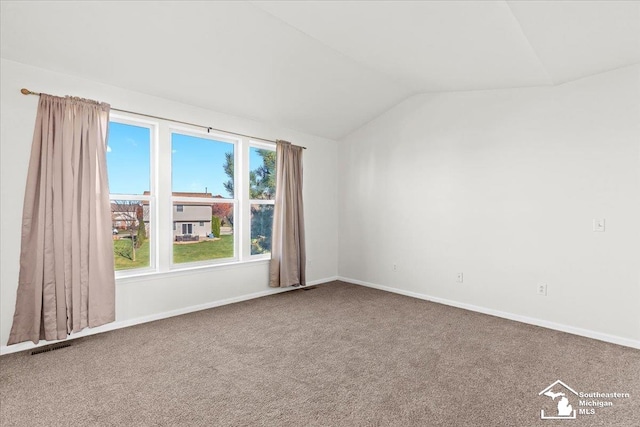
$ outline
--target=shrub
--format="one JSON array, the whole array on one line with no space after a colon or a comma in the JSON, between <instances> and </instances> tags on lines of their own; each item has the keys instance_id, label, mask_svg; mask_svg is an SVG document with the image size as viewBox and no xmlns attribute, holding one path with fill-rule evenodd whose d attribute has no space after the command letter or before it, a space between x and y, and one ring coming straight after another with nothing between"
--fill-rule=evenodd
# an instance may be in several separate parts
<instances>
[{"instance_id":1,"label":"shrub","mask_svg":"<svg viewBox=\"0 0 640 427\"><path fill-rule=\"evenodd\" d=\"M211 228L213 236L219 238L220 236L221 220L219 217L213 216L212 219L212 224Z\"/></svg>"},{"instance_id":2,"label":"shrub","mask_svg":"<svg viewBox=\"0 0 640 427\"><path fill-rule=\"evenodd\" d=\"M146 234L146 227L144 221L139 221L135 242L135 246L136 248L140 248L145 241L147 237Z\"/></svg>"}]
</instances>

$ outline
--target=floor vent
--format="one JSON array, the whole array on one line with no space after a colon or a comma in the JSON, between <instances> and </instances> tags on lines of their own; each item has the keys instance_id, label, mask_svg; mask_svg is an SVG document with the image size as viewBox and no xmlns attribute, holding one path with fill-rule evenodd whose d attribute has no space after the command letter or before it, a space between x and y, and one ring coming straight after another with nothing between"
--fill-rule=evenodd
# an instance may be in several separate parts
<instances>
[{"instance_id":1,"label":"floor vent","mask_svg":"<svg viewBox=\"0 0 640 427\"><path fill-rule=\"evenodd\" d=\"M45 346L36 350L31 351L31 355L35 355L38 354L52 351L68 347L72 346L71 345L70 343L64 343L60 344L55 344L47 346Z\"/></svg>"},{"instance_id":2,"label":"floor vent","mask_svg":"<svg viewBox=\"0 0 640 427\"><path fill-rule=\"evenodd\" d=\"M316 289L316 286L312 286L308 287L304 286L306 287L302 287L299 289L306 291Z\"/></svg>"}]
</instances>

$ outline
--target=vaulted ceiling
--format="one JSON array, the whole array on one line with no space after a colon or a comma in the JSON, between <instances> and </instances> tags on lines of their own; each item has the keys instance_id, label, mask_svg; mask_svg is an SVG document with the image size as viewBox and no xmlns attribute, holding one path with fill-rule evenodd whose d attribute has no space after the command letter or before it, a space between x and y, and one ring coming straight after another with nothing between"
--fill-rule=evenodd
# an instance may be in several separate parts
<instances>
[{"instance_id":1,"label":"vaulted ceiling","mask_svg":"<svg viewBox=\"0 0 640 427\"><path fill-rule=\"evenodd\" d=\"M141 2L1 2L1 54L3 58L239 116L251 118L334 139L341 138L399 102L416 93L554 85L640 62L640 2L630 1L379 1Z\"/></svg>"}]
</instances>

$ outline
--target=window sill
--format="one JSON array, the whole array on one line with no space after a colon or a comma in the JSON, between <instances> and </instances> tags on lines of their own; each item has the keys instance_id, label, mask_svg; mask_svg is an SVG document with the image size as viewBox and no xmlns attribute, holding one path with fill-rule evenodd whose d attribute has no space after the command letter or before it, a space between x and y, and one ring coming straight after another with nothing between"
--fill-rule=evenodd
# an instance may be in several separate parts
<instances>
[{"instance_id":1,"label":"window sill","mask_svg":"<svg viewBox=\"0 0 640 427\"><path fill-rule=\"evenodd\" d=\"M271 258L258 258L241 261L235 261L216 264L199 265L193 266L175 267L168 271L161 272L154 270L148 270L124 274L120 276L116 275L116 285L122 285L135 282L152 280L211 272L223 270L234 269L259 265L268 264Z\"/></svg>"}]
</instances>

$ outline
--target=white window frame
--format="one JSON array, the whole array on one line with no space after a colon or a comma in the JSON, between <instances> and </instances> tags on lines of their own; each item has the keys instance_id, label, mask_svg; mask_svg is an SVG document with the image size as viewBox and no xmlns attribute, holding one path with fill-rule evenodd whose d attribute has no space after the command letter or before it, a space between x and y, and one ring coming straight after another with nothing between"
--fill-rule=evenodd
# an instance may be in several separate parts
<instances>
[{"instance_id":1,"label":"white window frame","mask_svg":"<svg viewBox=\"0 0 640 427\"><path fill-rule=\"evenodd\" d=\"M148 236L150 248L149 249L149 266L145 267L120 270L115 271L115 279L151 273L157 271L158 253L158 238L156 194L157 178L156 172L158 139L158 126L157 122L136 118L126 115L110 113L109 122L114 122L122 124L145 128L149 129L150 144L149 149L149 159L150 163L149 168L150 173L149 180L149 195L115 194L109 193L110 202L118 200L129 201L147 201L149 204L149 232Z\"/></svg>"},{"instance_id":2,"label":"white window frame","mask_svg":"<svg viewBox=\"0 0 640 427\"><path fill-rule=\"evenodd\" d=\"M169 146L172 151L172 138L173 134L179 134L218 142L229 143L233 145L234 149L234 197L230 198L210 199L206 198L175 196L173 194L173 183L171 182L168 190L171 197L171 211L173 217L173 205L177 203L186 204L190 202L211 204L215 203L232 204L234 215L234 225L233 229L234 245L234 253L233 257L206 260L181 263L175 263L173 253L173 233L170 233L171 239L171 251L170 270L181 270L196 267L208 266L238 262L242 261L241 246L241 227L236 227L237 220L240 216L238 214L241 210L241 203L239 199L238 188L241 188L242 184L240 177L239 152L242 147L242 140L231 135L217 132L206 132L178 126L169 125ZM168 174L171 178L172 173ZM170 161L172 164L172 157Z\"/></svg>"},{"instance_id":3,"label":"white window frame","mask_svg":"<svg viewBox=\"0 0 640 427\"><path fill-rule=\"evenodd\" d=\"M150 196L110 194L110 200L133 200L149 202L149 225L150 263L148 267L115 271L119 284L143 280L153 275L165 276L175 274L187 274L209 268L222 268L256 262L267 262L270 258L270 254L251 255L251 220L250 208L252 204L274 204L275 200L249 200L249 157L250 147L275 150L275 143L263 142L218 131L207 132L201 128L178 124L169 120L157 119L150 119L131 113L117 113L111 112L109 121L150 129ZM172 185L172 133L176 133L234 144L234 197L227 199L216 199L181 197L174 197ZM234 211L234 256L230 258L215 259L182 263L173 263L173 235L174 227L180 227L173 220L174 203L194 202L232 204Z\"/></svg>"},{"instance_id":4,"label":"white window frame","mask_svg":"<svg viewBox=\"0 0 640 427\"><path fill-rule=\"evenodd\" d=\"M255 199L249 199L249 187L250 183L249 177L251 165L249 160L250 148L265 149L276 152L276 145L273 143L269 143L261 141L249 140L247 146L247 152L246 173L245 173L247 184L245 191L243 193L247 200L247 205L248 221L246 225L247 235L245 245L248 251L247 256L251 259L257 260L264 259L271 259L271 252L263 254L258 254L252 255L251 252L251 205L257 204L268 205L275 205L275 200Z\"/></svg>"}]
</instances>

